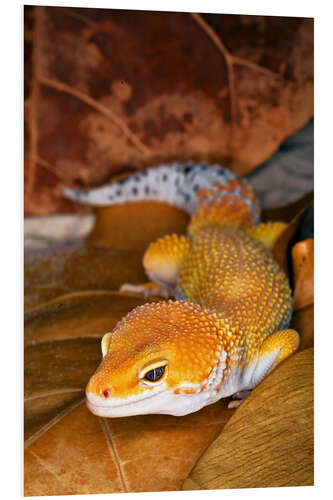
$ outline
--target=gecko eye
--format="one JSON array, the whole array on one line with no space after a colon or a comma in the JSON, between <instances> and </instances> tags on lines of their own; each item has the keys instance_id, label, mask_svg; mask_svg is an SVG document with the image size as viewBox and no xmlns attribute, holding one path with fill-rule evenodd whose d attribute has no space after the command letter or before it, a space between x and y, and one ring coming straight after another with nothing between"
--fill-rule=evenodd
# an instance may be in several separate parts
<instances>
[{"instance_id":1,"label":"gecko eye","mask_svg":"<svg viewBox=\"0 0 333 500\"><path fill-rule=\"evenodd\" d=\"M146 386L149 385L151 386L158 383L163 381L166 378L168 370L168 360L164 358L158 358L151 361L142 368L139 374L140 382L141 384Z\"/></svg>"},{"instance_id":2,"label":"gecko eye","mask_svg":"<svg viewBox=\"0 0 333 500\"><path fill-rule=\"evenodd\" d=\"M163 377L165 370L165 366L161 366L152 369L147 372L143 378L148 381L151 382L155 382L159 380Z\"/></svg>"}]
</instances>

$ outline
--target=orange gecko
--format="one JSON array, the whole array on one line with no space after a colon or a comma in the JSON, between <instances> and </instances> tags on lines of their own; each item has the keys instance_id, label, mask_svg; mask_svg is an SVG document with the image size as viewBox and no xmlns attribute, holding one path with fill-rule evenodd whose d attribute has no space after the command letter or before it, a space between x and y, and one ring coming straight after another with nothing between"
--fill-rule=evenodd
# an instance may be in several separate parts
<instances>
[{"instance_id":1,"label":"orange gecko","mask_svg":"<svg viewBox=\"0 0 333 500\"><path fill-rule=\"evenodd\" d=\"M146 251L143 262L147 275L153 282L166 287L175 300L146 304L131 311L119 322L111 333L106 333L102 340L102 361L86 387L86 404L94 414L105 417L115 417L156 413L180 416L194 412L225 397L233 396L241 400L282 361L299 347L299 334L288 327L292 310L292 297L288 279L275 260L270 250L285 227L284 223L259 223L260 215L258 204L249 185L230 171L217 165L209 166L192 163L182 164L177 163L148 169L114 184L87 191L66 190L66 196L82 202L102 205L146 199L162 200L187 210L192 216L186 235L168 235L152 243Z\"/></svg>"}]
</instances>

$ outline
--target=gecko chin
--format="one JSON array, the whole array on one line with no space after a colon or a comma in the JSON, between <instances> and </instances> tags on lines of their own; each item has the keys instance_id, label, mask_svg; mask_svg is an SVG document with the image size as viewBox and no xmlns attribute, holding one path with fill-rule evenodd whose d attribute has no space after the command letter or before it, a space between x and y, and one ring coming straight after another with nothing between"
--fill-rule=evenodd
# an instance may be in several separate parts
<instances>
[{"instance_id":1,"label":"gecko chin","mask_svg":"<svg viewBox=\"0 0 333 500\"><path fill-rule=\"evenodd\" d=\"M175 416L182 416L199 410L208 404L207 397L204 393L186 394L175 394L170 390L151 393L148 395L133 396L127 399L115 398L110 398L108 401L92 393L86 392L86 404L90 411L94 414L101 417L123 417L148 414L163 414Z\"/></svg>"}]
</instances>

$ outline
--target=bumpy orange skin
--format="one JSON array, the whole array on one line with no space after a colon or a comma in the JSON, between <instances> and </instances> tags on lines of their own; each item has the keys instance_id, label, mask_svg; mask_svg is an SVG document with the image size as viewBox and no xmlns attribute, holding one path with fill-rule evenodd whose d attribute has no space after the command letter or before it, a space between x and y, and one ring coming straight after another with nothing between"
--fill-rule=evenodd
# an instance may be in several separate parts
<instances>
[{"instance_id":1,"label":"bumpy orange skin","mask_svg":"<svg viewBox=\"0 0 333 500\"><path fill-rule=\"evenodd\" d=\"M88 384L87 391L97 395L102 395L103 391L108 389L113 397L124 398L142 393L148 388L138 385L139 374L145 365L159 358L168 360L168 367L167 388L175 388L184 382L191 384L198 384L208 376L218 361L222 347L229 342L227 323L224 319L208 312L193 304L171 301L166 302L145 304L131 311L116 327L112 335L108 352L94 375Z\"/></svg>"},{"instance_id":2,"label":"bumpy orange skin","mask_svg":"<svg viewBox=\"0 0 333 500\"><path fill-rule=\"evenodd\" d=\"M260 240L268 249L272 249L277 240L286 229L288 226L288 224L281 222L266 222L254 227L246 228L245 232L254 238Z\"/></svg>"},{"instance_id":3,"label":"bumpy orange skin","mask_svg":"<svg viewBox=\"0 0 333 500\"><path fill-rule=\"evenodd\" d=\"M222 227L229 224L235 224L243 228L252 226L254 222L259 215L260 211L257 201L250 186L239 180L235 180L224 186L215 183L215 191L202 188L198 190L197 195L199 199L199 205L197 210L191 219L187 234L192 235L203 227L210 225L217 225ZM235 189L238 189L238 197L235 196ZM245 204L246 199L250 204Z\"/></svg>"},{"instance_id":4,"label":"bumpy orange skin","mask_svg":"<svg viewBox=\"0 0 333 500\"><path fill-rule=\"evenodd\" d=\"M89 384L87 390L100 396L107 388L114 397L125 399L148 390L137 382L144 366L158 358L168 360L168 374L165 388L174 389L177 394L183 391L177 388L183 383L198 386L207 379L218 362L222 349L226 354L226 375L233 366L244 366L257 361L262 342L289 320L291 308L291 294L287 279L270 253L262 244L235 227L222 228L209 226L197 232L193 237L190 249L183 260L177 292L189 302L171 301L144 305L133 310L118 324L112 335L108 352ZM274 342L269 348L277 348Z\"/></svg>"},{"instance_id":5,"label":"bumpy orange skin","mask_svg":"<svg viewBox=\"0 0 333 500\"><path fill-rule=\"evenodd\" d=\"M291 292L287 278L268 249L264 245L236 227L229 226L222 228L210 226L196 232L193 236L191 250L184 262L181 270L179 284L179 295L211 311L223 312L225 316L235 329L243 329L243 334L248 340L248 344L258 350L259 343L267 336L280 328L290 318L291 308Z\"/></svg>"},{"instance_id":6,"label":"bumpy orange skin","mask_svg":"<svg viewBox=\"0 0 333 500\"><path fill-rule=\"evenodd\" d=\"M274 333L288 325L291 316L292 298L288 280L268 249L284 228L279 225L253 228L252 224L259 213L255 201L251 205L229 193L224 185L223 191L211 194L206 190L199 190L202 201L190 224L187 237L174 235L164 237L151 245L145 255L144 264L149 277L168 286L176 286L176 301L147 304L131 311L116 327L112 334L107 353L88 385L87 392L99 396L106 390L115 398L126 400L154 389L142 385L141 374L145 367L160 360L167 360L167 375L162 381L165 389L172 390L174 394L188 394L205 391L210 375L215 376L214 368L222 370L221 380L214 390L219 391L224 383L228 384L234 368L241 372L249 367L256 367L259 359L266 361L271 353L279 352L274 366L298 347L298 334L291 329L278 334ZM250 188L240 183L239 188L249 201L253 195ZM235 392L240 390L235 382ZM218 364L223 361L223 368Z\"/></svg>"}]
</instances>

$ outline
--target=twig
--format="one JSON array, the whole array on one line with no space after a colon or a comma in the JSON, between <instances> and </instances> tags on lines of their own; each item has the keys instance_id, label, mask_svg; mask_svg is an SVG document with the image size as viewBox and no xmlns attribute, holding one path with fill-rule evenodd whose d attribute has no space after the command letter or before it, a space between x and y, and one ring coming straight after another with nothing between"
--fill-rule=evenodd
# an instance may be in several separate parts
<instances>
[{"instance_id":1,"label":"twig","mask_svg":"<svg viewBox=\"0 0 333 500\"><path fill-rule=\"evenodd\" d=\"M70 8L66 7L59 7L59 8L65 16L67 16L79 21L87 25L93 25L93 23L90 19L83 15L73 11Z\"/></svg>"},{"instance_id":2,"label":"twig","mask_svg":"<svg viewBox=\"0 0 333 500\"><path fill-rule=\"evenodd\" d=\"M55 167L45 160L37 156L34 160L37 164L49 171L58 177L58 178L68 180L69 176L61 169L59 169ZM28 155L31 156L31 153Z\"/></svg>"},{"instance_id":3,"label":"twig","mask_svg":"<svg viewBox=\"0 0 333 500\"><path fill-rule=\"evenodd\" d=\"M190 13L191 16L211 40L223 56L226 63L228 74L228 81L230 101L230 111L232 123L235 121L237 113L237 102L235 84L234 66L236 65L248 67L274 78L279 78L280 75L266 68L261 66L254 62L243 59L232 55L223 43L221 39L213 29L203 18L199 13Z\"/></svg>"},{"instance_id":4,"label":"twig","mask_svg":"<svg viewBox=\"0 0 333 500\"><path fill-rule=\"evenodd\" d=\"M230 111L232 123L236 120L237 107L236 106L235 80L234 75L233 60L230 53L221 40L215 32L202 17L199 13L190 13L191 16L202 29L215 45L220 52L224 57L226 63L228 75L228 81L230 101Z\"/></svg>"},{"instance_id":5,"label":"twig","mask_svg":"<svg viewBox=\"0 0 333 500\"><path fill-rule=\"evenodd\" d=\"M250 61L234 56L232 56L234 66L235 65L236 65L248 67L256 71L258 71L268 75L269 76L276 79L281 78L281 75L266 68L252 61Z\"/></svg>"},{"instance_id":6,"label":"twig","mask_svg":"<svg viewBox=\"0 0 333 500\"><path fill-rule=\"evenodd\" d=\"M149 148L141 142L141 141L129 128L125 123L125 122L118 117L108 108L88 95L76 89L71 88L70 86L64 83L41 76L39 76L40 83L44 85L65 93L69 94L85 103L99 112L108 118L121 129L125 136L146 156L150 156L151 152Z\"/></svg>"},{"instance_id":7,"label":"twig","mask_svg":"<svg viewBox=\"0 0 333 500\"><path fill-rule=\"evenodd\" d=\"M36 114L36 102L38 98L39 89L38 86L38 82L34 81L32 84L31 99L31 105L29 111L29 127L30 135L29 139L30 145L30 152L28 166L29 164L28 170L29 176L28 174L26 194L27 200L31 199L34 188L36 173L36 161L38 142L38 134Z\"/></svg>"},{"instance_id":8,"label":"twig","mask_svg":"<svg viewBox=\"0 0 333 500\"><path fill-rule=\"evenodd\" d=\"M32 53L32 66L33 72L31 88L31 93L25 104L25 109L28 114L28 125L30 136L29 140L30 152L28 162L28 172L26 190L26 201L30 200L34 190L37 168L38 164L58 176L62 174L47 162L38 157L38 126L37 113L40 88L40 84L54 88L60 92L64 92L73 96L95 109L112 121L137 148L145 157L151 156L151 151L129 128L124 121L115 115L111 110L88 95L78 90L72 88L64 83L52 80L43 76L39 68L40 34L42 23L42 18L45 14L45 7L38 7L34 9L35 19L35 25L33 30ZM87 19L80 16L80 20L87 23ZM72 16L72 13L66 13Z\"/></svg>"},{"instance_id":9,"label":"twig","mask_svg":"<svg viewBox=\"0 0 333 500\"><path fill-rule=\"evenodd\" d=\"M36 75L38 60L37 51L39 47L38 42L39 42L38 38L40 21L40 14L42 7L35 9L35 24L33 32L32 49L32 63L33 73L31 89L31 93L29 99L29 105L28 109L29 115L28 119L30 136L29 138L30 146L30 152L28 173L26 195L26 199L28 202L31 198L33 193L35 182L37 165L36 161L38 148L38 137L37 114L37 104L39 93L39 83Z\"/></svg>"}]
</instances>

